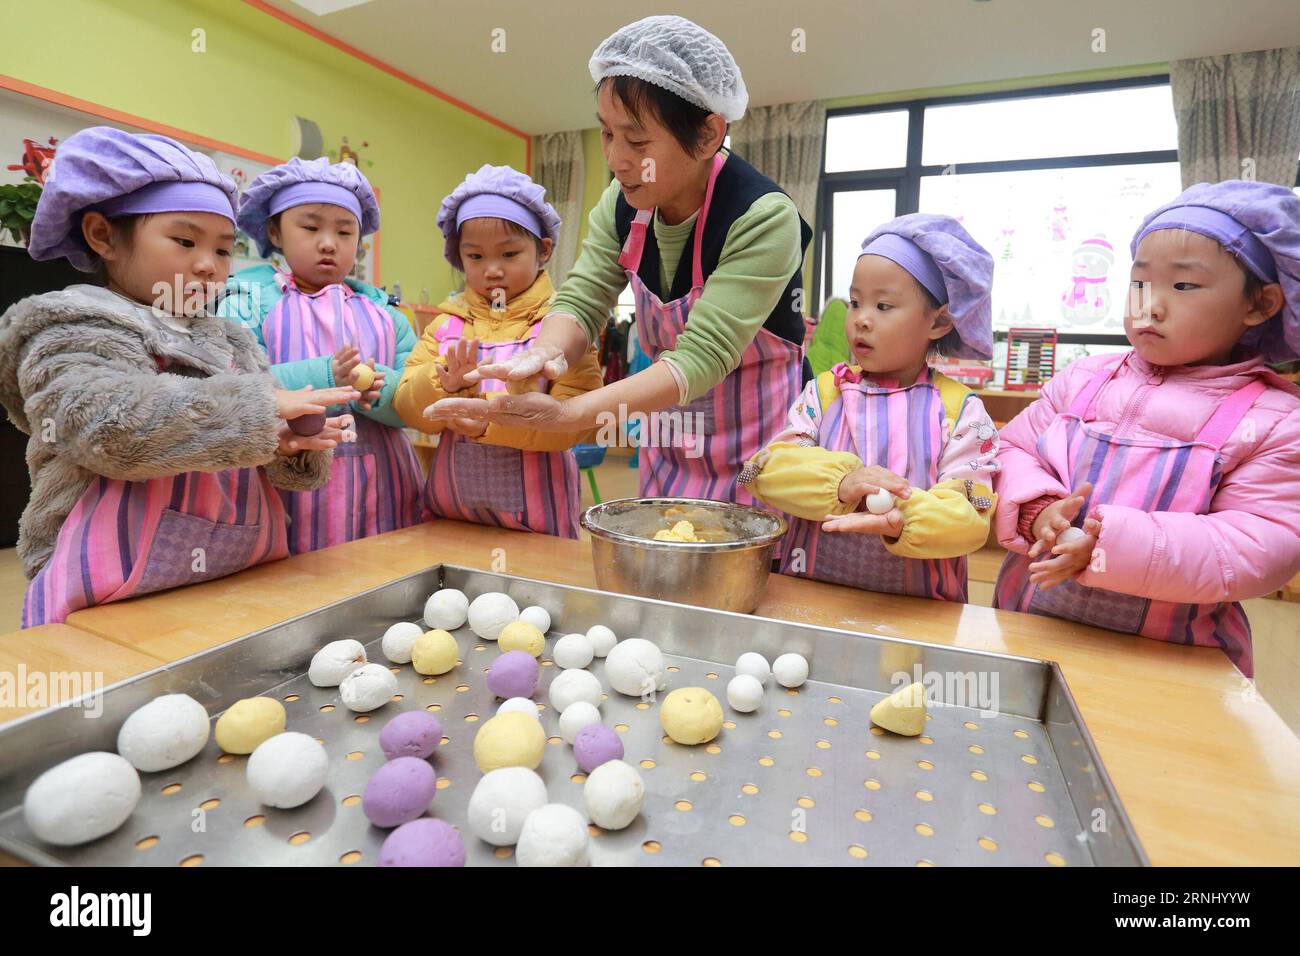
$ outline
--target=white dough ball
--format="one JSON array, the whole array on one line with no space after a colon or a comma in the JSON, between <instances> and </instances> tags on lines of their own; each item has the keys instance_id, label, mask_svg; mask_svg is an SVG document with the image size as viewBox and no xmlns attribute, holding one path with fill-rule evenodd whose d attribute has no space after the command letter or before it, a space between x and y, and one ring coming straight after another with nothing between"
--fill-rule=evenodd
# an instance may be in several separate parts
<instances>
[{"instance_id":1,"label":"white dough ball","mask_svg":"<svg viewBox=\"0 0 1300 956\"><path fill-rule=\"evenodd\" d=\"M802 685L807 679L809 672L809 664L802 655L795 653L787 653L778 657L773 665L773 672L778 683L787 688L796 688Z\"/></svg>"},{"instance_id":2,"label":"white dough ball","mask_svg":"<svg viewBox=\"0 0 1300 956\"><path fill-rule=\"evenodd\" d=\"M560 716L559 723L560 735L564 742L572 746L579 732L587 726L601 721L601 715L597 707L590 702L581 700L572 703L564 709Z\"/></svg>"},{"instance_id":3,"label":"white dough ball","mask_svg":"<svg viewBox=\"0 0 1300 956\"><path fill-rule=\"evenodd\" d=\"M352 711L363 713L377 709L389 701L397 692L397 678L386 666L370 663L361 666L346 677L339 687L340 695L344 704Z\"/></svg>"},{"instance_id":4,"label":"white dough ball","mask_svg":"<svg viewBox=\"0 0 1300 956\"><path fill-rule=\"evenodd\" d=\"M765 685L771 676L771 669L765 657L755 652L745 652L737 660L735 666L736 673L751 676L758 680L761 685Z\"/></svg>"},{"instance_id":5,"label":"white dough ball","mask_svg":"<svg viewBox=\"0 0 1300 956\"><path fill-rule=\"evenodd\" d=\"M298 732L284 732L268 739L258 746L247 760L246 774L248 785L260 802L268 806L287 809L299 806L314 798L325 783L328 769L328 759L324 748L314 737Z\"/></svg>"},{"instance_id":6,"label":"white dough ball","mask_svg":"<svg viewBox=\"0 0 1300 956\"><path fill-rule=\"evenodd\" d=\"M531 769L516 766L496 769L489 772L480 779L468 802L467 821L470 831L480 839L495 846L508 846L518 842L526 819L534 811L546 805L548 797L545 785L541 777Z\"/></svg>"},{"instance_id":7,"label":"white dough ball","mask_svg":"<svg viewBox=\"0 0 1300 956\"><path fill-rule=\"evenodd\" d=\"M550 630L551 622L551 617L548 611L543 607L534 605L525 608L518 614L520 619L532 624L545 635Z\"/></svg>"},{"instance_id":8,"label":"white dough ball","mask_svg":"<svg viewBox=\"0 0 1300 956\"><path fill-rule=\"evenodd\" d=\"M155 772L173 768L191 759L201 751L208 740L211 728L209 716L203 706L187 694L171 694L158 697L133 712L122 725L117 740L117 751L140 772Z\"/></svg>"},{"instance_id":9,"label":"white dough ball","mask_svg":"<svg viewBox=\"0 0 1300 956\"><path fill-rule=\"evenodd\" d=\"M641 811L645 798L645 788L639 772L623 760L611 760L600 765L588 775L583 791L584 803L591 821L604 830L620 830L630 825Z\"/></svg>"},{"instance_id":10,"label":"white dough ball","mask_svg":"<svg viewBox=\"0 0 1300 956\"><path fill-rule=\"evenodd\" d=\"M865 497L865 505L870 514L886 514L896 506L896 499L887 489L881 489Z\"/></svg>"},{"instance_id":11,"label":"white dough ball","mask_svg":"<svg viewBox=\"0 0 1300 956\"><path fill-rule=\"evenodd\" d=\"M552 803L535 810L526 818L517 843L515 853L517 864L522 867L578 867L589 865L588 848L589 835L586 822L578 811L568 805Z\"/></svg>"},{"instance_id":12,"label":"white dough ball","mask_svg":"<svg viewBox=\"0 0 1300 956\"><path fill-rule=\"evenodd\" d=\"M506 700L498 707L496 714L512 712L519 712L531 715L540 721L541 718L537 703L532 699L525 697L514 697Z\"/></svg>"},{"instance_id":13,"label":"white dough ball","mask_svg":"<svg viewBox=\"0 0 1300 956\"><path fill-rule=\"evenodd\" d=\"M595 649L587 636L577 633L564 635L556 642L552 656L556 665L565 669L578 668L586 668L591 662L595 655Z\"/></svg>"},{"instance_id":14,"label":"white dough ball","mask_svg":"<svg viewBox=\"0 0 1300 956\"><path fill-rule=\"evenodd\" d=\"M1083 539L1087 535L1081 528L1070 526L1065 529L1058 534L1056 540L1056 544L1068 544Z\"/></svg>"},{"instance_id":15,"label":"white dough ball","mask_svg":"<svg viewBox=\"0 0 1300 956\"><path fill-rule=\"evenodd\" d=\"M329 687L338 686L349 673L367 662L366 650L359 641L348 639L331 642L320 649L313 657L309 667L308 677L312 684L318 687Z\"/></svg>"},{"instance_id":16,"label":"white dough ball","mask_svg":"<svg viewBox=\"0 0 1300 956\"><path fill-rule=\"evenodd\" d=\"M519 609L515 601L506 594L499 592L489 592L476 597L468 609L468 620L471 630L481 638L495 641L505 626L519 619Z\"/></svg>"},{"instance_id":17,"label":"white dough ball","mask_svg":"<svg viewBox=\"0 0 1300 956\"><path fill-rule=\"evenodd\" d=\"M661 691L666 687L667 678L663 655L656 645L645 639L631 638L615 645L606 657L605 674L612 688L627 696L642 697L654 691Z\"/></svg>"},{"instance_id":18,"label":"white dough ball","mask_svg":"<svg viewBox=\"0 0 1300 956\"><path fill-rule=\"evenodd\" d=\"M616 635L607 625L593 625L586 633L586 637L592 642L595 657L604 658L608 655L618 640Z\"/></svg>"},{"instance_id":19,"label":"white dough ball","mask_svg":"<svg viewBox=\"0 0 1300 956\"><path fill-rule=\"evenodd\" d=\"M24 815L27 825L35 836L46 843L62 846L72 846L88 842L115 831L130 817L141 795L141 783L136 769L121 755L105 752L89 752L69 759L44 772L28 787L24 799Z\"/></svg>"},{"instance_id":20,"label":"white dough ball","mask_svg":"<svg viewBox=\"0 0 1300 956\"><path fill-rule=\"evenodd\" d=\"M461 590L446 588L435 592L427 599L424 610L424 620L428 629L453 631L466 623L468 616L470 603L468 598Z\"/></svg>"},{"instance_id":21,"label":"white dough ball","mask_svg":"<svg viewBox=\"0 0 1300 956\"><path fill-rule=\"evenodd\" d=\"M580 669L567 669L562 671L553 679L549 689L549 700L556 713L563 714L566 709L575 702L584 701L595 707L600 706L603 689L598 678L589 671Z\"/></svg>"},{"instance_id":22,"label":"white dough ball","mask_svg":"<svg viewBox=\"0 0 1300 956\"><path fill-rule=\"evenodd\" d=\"M410 622L398 622L393 625L384 633L381 644L382 651L386 658L393 663L400 664L410 663L412 659L412 652L415 641L424 633L423 629L417 624Z\"/></svg>"},{"instance_id":23,"label":"white dough ball","mask_svg":"<svg viewBox=\"0 0 1300 956\"><path fill-rule=\"evenodd\" d=\"M735 710L742 713L749 713L757 710L761 703L764 695L764 688L757 678L749 674L738 674L731 679L726 688L726 695L729 705Z\"/></svg>"}]
</instances>

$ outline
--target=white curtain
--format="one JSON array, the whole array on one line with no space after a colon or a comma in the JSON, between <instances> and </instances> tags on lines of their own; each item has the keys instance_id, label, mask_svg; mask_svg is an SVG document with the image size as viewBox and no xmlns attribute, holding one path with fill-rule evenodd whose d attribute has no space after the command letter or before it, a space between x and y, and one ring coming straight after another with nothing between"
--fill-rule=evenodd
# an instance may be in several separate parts
<instances>
[{"instance_id":1,"label":"white curtain","mask_svg":"<svg viewBox=\"0 0 1300 956\"><path fill-rule=\"evenodd\" d=\"M804 219L811 223L814 217L822 165L822 146L825 128L826 108L821 100L750 108L742 119L730 127L730 147L758 170L776 182L790 195Z\"/></svg>"},{"instance_id":2,"label":"white curtain","mask_svg":"<svg viewBox=\"0 0 1300 956\"><path fill-rule=\"evenodd\" d=\"M546 268L553 284L558 290L576 260L583 199L585 170L584 152L581 131L568 131L536 136L533 141L533 180L546 189L546 198L556 210L562 221L559 241Z\"/></svg>"},{"instance_id":3,"label":"white curtain","mask_svg":"<svg viewBox=\"0 0 1300 956\"><path fill-rule=\"evenodd\" d=\"M1171 82L1178 125L1178 150L1184 188L1196 183L1246 178L1294 187L1300 146L1300 47L1231 54L1176 61L1171 67Z\"/></svg>"}]
</instances>

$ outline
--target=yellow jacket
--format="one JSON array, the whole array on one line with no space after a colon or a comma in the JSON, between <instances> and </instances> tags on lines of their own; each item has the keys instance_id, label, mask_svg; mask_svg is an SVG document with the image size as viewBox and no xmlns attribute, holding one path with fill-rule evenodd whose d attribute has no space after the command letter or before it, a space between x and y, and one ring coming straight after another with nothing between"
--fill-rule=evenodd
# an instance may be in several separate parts
<instances>
[{"instance_id":1,"label":"yellow jacket","mask_svg":"<svg viewBox=\"0 0 1300 956\"><path fill-rule=\"evenodd\" d=\"M881 536L884 546L899 557L930 559L953 558L978 550L985 542L995 499L991 489L997 465L997 431L979 399L970 389L932 370L931 382L938 388L945 411L944 444L939 456L937 482L929 489L912 488L909 497L897 503L904 516L904 527L897 540ZM839 500L839 485L848 474L865 465L855 453L823 449L817 445L821 419L832 403L841 399L833 369L810 382L790 412L788 428L747 462L742 478L757 499L797 517L819 522L831 515L851 514L855 507Z\"/></svg>"},{"instance_id":2,"label":"yellow jacket","mask_svg":"<svg viewBox=\"0 0 1300 956\"><path fill-rule=\"evenodd\" d=\"M435 368L446 365L436 335L454 315L465 321L464 336L486 342L521 341L529 337L532 327L544 318L554 297L554 290L547 274L543 271L529 288L508 302L504 310L494 311L488 299L469 288L438 305L440 314L432 319L408 359L393 400L393 407L406 425L429 434L439 434L446 424L425 418L422 411L431 404L446 397L477 397L480 393L478 384L452 394L443 390ZM490 423L483 436L468 440L537 452L566 450L581 442L590 441L594 431L560 433ZM594 344L585 355L561 377L551 383L549 394L556 399L564 399L602 387L603 381L597 350Z\"/></svg>"}]
</instances>

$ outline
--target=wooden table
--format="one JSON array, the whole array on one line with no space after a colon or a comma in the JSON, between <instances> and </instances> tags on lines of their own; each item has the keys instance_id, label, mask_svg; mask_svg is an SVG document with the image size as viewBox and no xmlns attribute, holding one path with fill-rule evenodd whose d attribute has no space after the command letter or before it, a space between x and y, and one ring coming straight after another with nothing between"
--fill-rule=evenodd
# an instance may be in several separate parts
<instances>
[{"instance_id":1,"label":"wooden table","mask_svg":"<svg viewBox=\"0 0 1300 956\"><path fill-rule=\"evenodd\" d=\"M1147 853L1154 863L1168 865L1294 864L1300 857L1300 742L1262 698L1257 698L1220 651L1167 644L1098 630L1043 617L863 591L773 575L756 615L1058 662ZM184 657L441 562L582 586L594 586L589 544L441 520L264 566L221 580L72 614L65 654L102 653L120 669ZM0 666L23 659L29 669L44 662L38 651L8 642ZM100 638L104 644L88 645L82 634Z\"/></svg>"}]
</instances>

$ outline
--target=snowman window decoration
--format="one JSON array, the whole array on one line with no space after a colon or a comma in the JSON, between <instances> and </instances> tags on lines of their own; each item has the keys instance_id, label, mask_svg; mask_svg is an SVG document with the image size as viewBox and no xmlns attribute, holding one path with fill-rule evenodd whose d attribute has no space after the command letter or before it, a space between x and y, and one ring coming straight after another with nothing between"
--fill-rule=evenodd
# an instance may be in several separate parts
<instances>
[{"instance_id":1,"label":"snowman window decoration","mask_svg":"<svg viewBox=\"0 0 1300 956\"><path fill-rule=\"evenodd\" d=\"M1063 318L1069 323L1075 325L1094 324L1109 317L1111 301L1107 286L1109 270L1114 263L1114 249L1101 233L1080 243L1074 250L1071 261L1072 276L1070 287L1061 295L1061 310Z\"/></svg>"}]
</instances>

